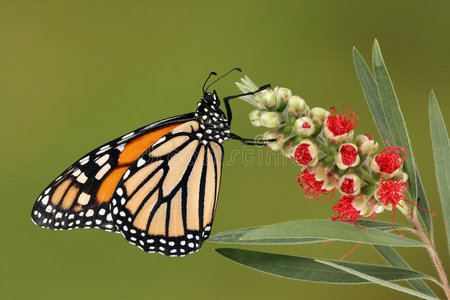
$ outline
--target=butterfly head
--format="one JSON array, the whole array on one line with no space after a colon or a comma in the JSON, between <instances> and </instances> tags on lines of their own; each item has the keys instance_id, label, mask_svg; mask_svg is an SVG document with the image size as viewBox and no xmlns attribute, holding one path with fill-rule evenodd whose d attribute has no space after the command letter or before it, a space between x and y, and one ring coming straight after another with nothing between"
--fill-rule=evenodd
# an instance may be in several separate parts
<instances>
[{"instance_id":1,"label":"butterfly head","mask_svg":"<svg viewBox=\"0 0 450 300\"><path fill-rule=\"evenodd\" d=\"M227 139L228 134L227 133L230 127L228 121L224 112L219 108L220 104L219 96L218 98L216 91L212 92L214 93L205 92L202 98L198 103L198 107L195 113L195 116L200 125L201 129L205 132L205 137L209 140L218 140L220 143Z\"/></svg>"}]
</instances>

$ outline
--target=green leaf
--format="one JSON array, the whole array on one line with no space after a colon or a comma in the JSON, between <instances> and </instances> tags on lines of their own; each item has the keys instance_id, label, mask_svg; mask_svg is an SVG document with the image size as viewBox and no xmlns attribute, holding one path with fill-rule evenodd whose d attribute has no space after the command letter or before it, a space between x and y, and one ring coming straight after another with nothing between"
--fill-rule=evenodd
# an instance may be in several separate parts
<instances>
[{"instance_id":1,"label":"green leaf","mask_svg":"<svg viewBox=\"0 0 450 300\"><path fill-rule=\"evenodd\" d=\"M437 183L442 205L442 209L447 236L447 242L449 253L450 251L450 170L450 148L448 136L443 117L436 98L433 91L430 93L429 106L429 111L430 127L436 173Z\"/></svg>"},{"instance_id":2,"label":"green leaf","mask_svg":"<svg viewBox=\"0 0 450 300\"><path fill-rule=\"evenodd\" d=\"M390 247L378 245L374 245L375 248L386 261L391 265L395 267L412 270L412 269L409 265L395 250ZM422 279L412 279L407 282L412 286L418 291L425 294L435 297L437 297L433 291L429 287Z\"/></svg>"},{"instance_id":3,"label":"green leaf","mask_svg":"<svg viewBox=\"0 0 450 300\"><path fill-rule=\"evenodd\" d=\"M439 298L433 297L428 295L408 288L389 282L385 280L380 279L365 272L362 272L353 268L341 265L334 262L323 260L316 260L316 261L324 264L330 266L334 267L338 269L349 273L362 278L368 281L393 289L415 296L425 299L429 299L433 300Z\"/></svg>"},{"instance_id":4,"label":"green leaf","mask_svg":"<svg viewBox=\"0 0 450 300\"><path fill-rule=\"evenodd\" d=\"M353 56L355 68L361 85L362 86L366 101L369 107L380 134L384 141L385 140L391 141L393 140L390 129L387 122L385 113L382 106L377 84L368 66L356 48L353 48Z\"/></svg>"},{"instance_id":5,"label":"green leaf","mask_svg":"<svg viewBox=\"0 0 450 300\"><path fill-rule=\"evenodd\" d=\"M222 243L245 244L274 245L298 244L317 243L324 242L328 239L318 238L294 238L290 239L286 238L266 239L248 240L240 239L247 233L261 227L253 227L251 228L245 228L232 231L222 232L211 236L208 240L208 242ZM380 230L387 231L393 230L391 223L371 221L358 221L357 224L362 227L367 227ZM402 225L396 225L400 228L405 227Z\"/></svg>"},{"instance_id":6,"label":"green leaf","mask_svg":"<svg viewBox=\"0 0 450 300\"><path fill-rule=\"evenodd\" d=\"M286 238L290 239L295 238L317 238L347 241L352 242L370 244L377 244L390 246L409 247L421 247L425 246L422 242L407 238L370 228L366 229L360 228L354 225L326 220L299 220L264 226L248 232L241 237L242 240L275 239Z\"/></svg>"},{"instance_id":7,"label":"green leaf","mask_svg":"<svg viewBox=\"0 0 450 300\"><path fill-rule=\"evenodd\" d=\"M312 258L269 253L250 250L231 248L220 248L215 250L225 257L242 265L273 275L291 279L306 281L332 283L354 284L367 283L368 281L359 277L323 264L317 262ZM377 278L390 281L395 280L401 280L427 278L427 276L418 272L404 269L385 266L374 265L346 262L341 262L333 260L329 260L330 262L360 271L371 275Z\"/></svg>"},{"instance_id":8,"label":"green leaf","mask_svg":"<svg viewBox=\"0 0 450 300\"><path fill-rule=\"evenodd\" d=\"M418 188L417 195L417 205L424 209L418 209L418 211L424 223L426 229L430 237L431 235L432 237L433 228L432 224L431 213L427 211L431 210L430 209L425 191L419 172L416 170Z\"/></svg>"},{"instance_id":9,"label":"green leaf","mask_svg":"<svg viewBox=\"0 0 450 300\"><path fill-rule=\"evenodd\" d=\"M308 238L276 239L269 239L247 240L241 240L241 237L247 233L261 227L255 227L251 228L247 228L224 232L219 233L212 236L208 239L208 242L223 243L246 244L272 245L275 244L301 244L321 242L325 242L325 239L313 238Z\"/></svg>"},{"instance_id":10,"label":"green leaf","mask_svg":"<svg viewBox=\"0 0 450 300\"><path fill-rule=\"evenodd\" d=\"M392 141L388 140L389 143L393 146L403 147L407 154L404 163L404 171L409 175L409 191L414 202L417 200L417 185L415 161L403 115L400 108L395 91L390 78L382 56L380 48L377 40L375 40L372 51L372 63L376 81L377 83L382 106L385 113L387 123L389 128L391 129Z\"/></svg>"}]
</instances>

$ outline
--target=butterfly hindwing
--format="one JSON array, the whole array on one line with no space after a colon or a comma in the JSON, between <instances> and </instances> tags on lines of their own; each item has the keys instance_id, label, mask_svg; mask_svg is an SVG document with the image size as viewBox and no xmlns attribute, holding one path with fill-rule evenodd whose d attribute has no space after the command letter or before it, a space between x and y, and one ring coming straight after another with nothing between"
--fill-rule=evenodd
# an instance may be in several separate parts
<instances>
[{"instance_id":1,"label":"butterfly hindwing","mask_svg":"<svg viewBox=\"0 0 450 300\"><path fill-rule=\"evenodd\" d=\"M165 255L182 256L198 250L205 239L209 236L217 202L223 155L223 149L221 144L211 141L201 140L202 135L199 130L199 125L197 121L189 121L175 128L150 147L125 173L119 184L111 202L112 215L117 228L129 242L148 252L158 252Z\"/></svg>"},{"instance_id":2,"label":"butterfly hindwing","mask_svg":"<svg viewBox=\"0 0 450 300\"><path fill-rule=\"evenodd\" d=\"M46 188L38 198L34 205L32 212L32 220L39 226L56 230L80 228L99 228L111 231L116 231L110 210L110 201L118 183L130 166L156 141L178 125L193 118L192 114L188 114L163 120L138 129L108 143L90 152L71 166Z\"/></svg>"}]
</instances>

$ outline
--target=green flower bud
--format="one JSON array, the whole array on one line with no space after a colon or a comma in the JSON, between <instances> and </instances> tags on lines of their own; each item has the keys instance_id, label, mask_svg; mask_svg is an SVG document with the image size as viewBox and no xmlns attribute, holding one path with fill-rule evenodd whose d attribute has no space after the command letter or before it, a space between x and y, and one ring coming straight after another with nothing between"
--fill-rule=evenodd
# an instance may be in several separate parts
<instances>
[{"instance_id":1,"label":"green flower bud","mask_svg":"<svg viewBox=\"0 0 450 300\"><path fill-rule=\"evenodd\" d=\"M258 110L254 110L249 113L249 118L252 125L256 127L260 127L261 125L261 119L260 121L261 112Z\"/></svg>"},{"instance_id":2,"label":"green flower bud","mask_svg":"<svg viewBox=\"0 0 450 300\"><path fill-rule=\"evenodd\" d=\"M264 139L269 140L276 140L272 142L268 142L267 145L270 149L276 151L280 150L283 146L285 141L284 136L277 131L271 131L264 133Z\"/></svg>"},{"instance_id":3,"label":"green flower bud","mask_svg":"<svg viewBox=\"0 0 450 300\"><path fill-rule=\"evenodd\" d=\"M293 145L292 140L289 140L285 142L281 150L281 153L285 156L289 158L294 155L295 151L295 147Z\"/></svg>"},{"instance_id":4,"label":"green flower bud","mask_svg":"<svg viewBox=\"0 0 450 300\"><path fill-rule=\"evenodd\" d=\"M275 108L278 106L278 102L277 95L271 90L266 90L262 95L262 102L266 108Z\"/></svg>"},{"instance_id":5,"label":"green flower bud","mask_svg":"<svg viewBox=\"0 0 450 300\"><path fill-rule=\"evenodd\" d=\"M294 129L300 136L305 137L311 136L315 131L315 127L312 121L309 117L303 117L298 119L297 119L294 124Z\"/></svg>"},{"instance_id":6,"label":"green flower bud","mask_svg":"<svg viewBox=\"0 0 450 300\"><path fill-rule=\"evenodd\" d=\"M310 116L310 108L307 104L303 112L303 114L306 116Z\"/></svg>"},{"instance_id":7,"label":"green flower bud","mask_svg":"<svg viewBox=\"0 0 450 300\"><path fill-rule=\"evenodd\" d=\"M356 144L361 153L365 155L369 155L377 151L378 147L378 143L372 139L372 137L368 134L361 134L356 137Z\"/></svg>"},{"instance_id":8,"label":"green flower bud","mask_svg":"<svg viewBox=\"0 0 450 300\"><path fill-rule=\"evenodd\" d=\"M296 115L301 115L304 111L307 106L305 100L301 98L298 96L293 96L289 98L288 103L288 110Z\"/></svg>"},{"instance_id":9,"label":"green flower bud","mask_svg":"<svg viewBox=\"0 0 450 300\"><path fill-rule=\"evenodd\" d=\"M278 113L274 112L262 112L260 119L262 126L270 128L274 128L280 125L280 118Z\"/></svg>"},{"instance_id":10,"label":"green flower bud","mask_svg":"<svg viewBox=\"0 0 450 300\"><path fill-rule=\"evenodd\" d=\"M286 88L279 88L277 91L277 97L281 98L283 101L287 102L292 95L292 93L290 89Z\"/></svg>"},{"instance_id":11,"label":"green flower bud","mask_svg":"<svg viewBox=\"0 0 450 300\"><path fill-rule=\"evenodd\" d=\"M322 108L318 107L311 108L310 115L313 121L315 121L319 124L322 125L326 118L329 113L329 112Z\"/></svg>"}]
</instances>

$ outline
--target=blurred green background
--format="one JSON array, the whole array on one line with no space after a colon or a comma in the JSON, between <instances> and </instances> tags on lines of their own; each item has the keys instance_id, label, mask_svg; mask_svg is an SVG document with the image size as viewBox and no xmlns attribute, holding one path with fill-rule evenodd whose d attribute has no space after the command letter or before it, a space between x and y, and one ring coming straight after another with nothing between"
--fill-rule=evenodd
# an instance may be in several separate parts
<instances>
[{"instance_id":1,"label":"blurred green background","mask_svg":"<svg viewBox=\"0 0 450 300\"><path fill-rule=\"evenodd\" d=\"M0 47L1 159L1 238L0 299L96 299L111 298L169 299L179 297L190 299L349 299L411 298L404 294L374 285L326 285L288 280L253 271L228 261L212 250L222 245L206 243L199 253L180 259L147 254L130 245L119 235L96 230L52 231L39 228L30 221L30 211L36 198L46 185L70 164L95 147L136 128L163 118L193 111L201 95L201 87L209 71L223 72L238 65L256 82L288 87L306 100L310 106L328 107L344 103L358 114L361 121L356 133L369 132L380 141L353 67L351 47L355 46L369 60L373 38L378 38L404 112L416 157L433 210L437 245L445 266L449 265L434 171L427 113L428 93L434 88L445 118L450 116L450 39L450 1L220 1L11 1L0 0ZM220 200L213 231L217 232L296 219L330 217L332 202L308 201L295 181L300 169L291 163L247 166L238 158L232 165L224 167ZM338 259L354 245L335 242L324 248L320 244L278 247L249 247L268 251ZM245 137L254 136L262 131L250 126L247 117L251 107L242 100L233 102L233 131ZM398 249L417 270L435 274L424 249ZM347 259L361 262L384 263L370 246L362 246ZM234 74L215 86L221 97L238 93L233 83L240 75ZM225 161L229 161L232 152L243 148L240 143L231 141L225 144ZM391 220L393 214L386 212L377 220Z\"/></svg>"}]
</instances>

